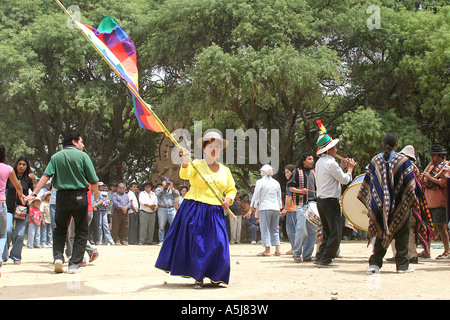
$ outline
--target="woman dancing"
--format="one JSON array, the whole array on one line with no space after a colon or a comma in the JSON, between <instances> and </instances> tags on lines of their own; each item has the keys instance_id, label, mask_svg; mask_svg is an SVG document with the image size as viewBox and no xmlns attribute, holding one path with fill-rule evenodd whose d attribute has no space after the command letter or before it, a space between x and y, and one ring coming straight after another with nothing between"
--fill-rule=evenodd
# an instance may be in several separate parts
<instances>
[{"instance_id":1,"label":"woman dancing","mask_svg":"<svg viewBox=\"0 0 450 320\"><path fill-rule=\"evenodd\" d=\"M237 192L234 180L229 169L223 165L217 162L221 152L228 144L227 140L222 139L218 133L210 132L196 142L201 146L206 158L202 160L195 160L191 163L188 162L189 151L183 150L183 162L179 174L181 179L190 181L191 187L177 213L165 239L156 262L156 267L173 275L195 278L195 289L203 288L203 278L209 278L215 287L221 283L228 284L230 271L230 264L229 243L224 214L224 210L231 205ZM200 177L193 166L197 168L219 195L224 195L223 203L219 202L212 192Z\"/></svg>"}]
</instances>

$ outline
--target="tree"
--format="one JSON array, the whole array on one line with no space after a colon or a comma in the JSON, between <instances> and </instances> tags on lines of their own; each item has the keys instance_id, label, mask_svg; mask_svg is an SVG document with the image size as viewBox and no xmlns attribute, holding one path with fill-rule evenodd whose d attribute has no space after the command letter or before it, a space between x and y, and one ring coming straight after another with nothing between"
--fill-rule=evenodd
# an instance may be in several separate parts
<instances>
[{"instance_id":1,"label":"tree","mask_svg":"<svg viewBox=\"0 0 450 320\"><path fill-rule=\"evenodd\" d=\"M410 117L398 118L393 109L386 112L377 111L373 109L360 106L356 110L345 113L341 118L341 124L337 129L339 135L340 143L338 147L343 156L353 158L359 163L355 169L355 173L360 174L365 172L365 168L369 163L373 156L382 151L382 139L386 133L394 133L398 138L398 152L407 145L414 145L416 156L418 160L418 164L423 170L428 163L425 159L425 155L429 150L430 140L422 135L414 120Z\"/></svg>"},{"instance_id":2,"label":"tree","mask_svg":"<svg viewBox=\"0 0 450 320\"><path fill-rule=\"evenodd\" d=\"M347 67L346 98L339 100L345 110L344 105L353 110L360 106L383 112L394 111L397 117L410 119L420 131L429 139L428 143L440 141L450 148L448 126L450 111L448 79L449 75L449 56L448 47L450 35L448 21L449 6L443 1L354 1L348 10L335 11L334 7L324 9L319 16L336 13L337 17L322 27L323 32L330 34L330 47L336 50ZM380 28L368 29L367 20L370 15L366 12L370 4L379 8L380 20Z\"/></svg>"},{"instance_id":3,"label":"tree","mask_svg":"<svg viewBox=\"0 0 450 320\"><path fill-rule=\"evenodd\" d=\"M12 2L2 5L2 27L0 33L3 39L0 43L0 94L2 114L9 113L13 118L3 118L1 126L6 126L7 121L14 120L14 130L18 130L18 135L2 136L2 140L8 139L11 156L17 157L21 151L29 155L40 174L51 156L61 148L60 143L65 133L70 130L77 130L84 137L87 152L92 156L98 175L107 183L112 175L121 180L123 176L118 176L117 167L125 162L143 158L142 152L146 151L145 158L151 160L133 165L133 170L141 169L142 165L149 166L153 160L157 135L140 129L134 115L133 105L128 90L123 86L105 63L77 29L67 27L67 18L54 1L23 1L18 4ZM101 6L89 1L81 6L81 22L95 26L101 21L101 14L113 13L119 19L124 18L123 26L131 25L136 14L143 13L148 6L144 1L128 4L124 1L104 1ZM152 89L152 84L147 77L141 77L144 97L146 89ZM123 9L118 15L118 7ZM151 73L147 69L144 74ZM26 151L24 145L29 146Z\"/></svg>"},{"instance_id":4,"label":"tree","mask_svg":"<svg viewBox=\"0 0 450 320\"><path fill-rule=\"evenodd\" d=\"M279 149L280 158L284 161L292 156L292 149L300 128L303 133L302 137L310 149L314 142L315 133L310 129L317 115L329 106L325 96L341 79L342 68L335 51L322 44L321 36L311 25L313 18L310 6L306 1L245 1L241 0L221 1L190 0L186 1L166 1L158 10L154 11L147 21L142 21L140 32L152 31L146 44L142 47L145 63L158 67L164 75L164 92L160 107L172 119L189 118L191 122L200 119L206 122L205 127L221 124L227 127L215 127L223 132L225 128L239 129L280 129L280 141ZM243 167L247 169L259 169L260 164L252 165L247 162ZM227 116L233 117L233 121L222 121ZM184 110L177 113L171 110Z\"/></svg>"}]
</instances>

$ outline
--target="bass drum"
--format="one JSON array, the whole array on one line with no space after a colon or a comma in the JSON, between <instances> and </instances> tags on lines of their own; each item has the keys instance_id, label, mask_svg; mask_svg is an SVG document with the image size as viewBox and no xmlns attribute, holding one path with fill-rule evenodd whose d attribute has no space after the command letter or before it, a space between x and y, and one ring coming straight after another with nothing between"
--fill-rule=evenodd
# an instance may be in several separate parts
<instances>
[{"instance_id":1,"label":"bass drum","mask_svg":"<svg viewBox=\"0 0 450 320\"><path fill-rule=\"evenodd\" d=\"M341 198L341 205L342 211L347 220L357 228L364 231L368 231L369 222L368 211L362 202L357 199L360 187L364 179L365 174L362 174L354 179L347 189L345 191Z\"/></svg>"}]
</instances>

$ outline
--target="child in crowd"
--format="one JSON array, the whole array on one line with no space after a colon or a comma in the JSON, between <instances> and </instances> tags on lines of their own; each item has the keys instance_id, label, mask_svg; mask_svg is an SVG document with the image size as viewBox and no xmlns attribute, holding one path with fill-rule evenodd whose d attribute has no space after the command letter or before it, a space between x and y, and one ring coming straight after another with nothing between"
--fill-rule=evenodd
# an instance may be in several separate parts
<instances>
[{"instance_id":1,"label":"child in crowd","mask_svg":"<svg viewBox=\"0 0 450 320\"><path fill-rule=\"evenodd\" d=\"M30 248L40 248L40 228L42 221L42 213L40 209L41 199L36 198L31 201L29 209L29 221L27 247Z\"/></svg>"},{"instance_id":2,"label":"child in crowd","mask_svg":"<svg viewBox=\"0 0 450 320\"><path fill-rule=\"evenodd\" d=\"M41 205L42 217L42 222L40 230L40 242L41 248L49 248L53 245L51 245L52 241L52 232L50 216L49 203L51 193L50 191L45 193L42 200L43 200Z\"/></svg>"},{"instance_id":3,"label":"child in crowd","mask_svg":"<svg viewBox=\"0 0 450 320\"><path fill-rule=\"evenodd\" d=\"M252 212L250 217L248 218L246 218L245 223L246 221L248 231L250 234L251 240L251 244L257 244L258 238L258 232L260 232L259 225L259 219L254 216L256 215Z\"/></svg>"}]
</instances>

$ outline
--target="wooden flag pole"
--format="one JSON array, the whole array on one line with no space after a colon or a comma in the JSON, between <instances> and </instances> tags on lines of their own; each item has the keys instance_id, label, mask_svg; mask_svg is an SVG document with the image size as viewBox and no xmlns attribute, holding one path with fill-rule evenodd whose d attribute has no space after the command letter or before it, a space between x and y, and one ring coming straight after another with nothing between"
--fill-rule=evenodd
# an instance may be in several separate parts
<instances>
[{"instance_id":1,"label":"wooden flag pole","mask_svg":"<svg viewBox=\"0 0 450 320\"><path fill-rule=\"evenodd\" d=\"M197 167L193 163L193 161L189 154L184 154L184 150L173 136L167 129L158 116L154 113L152 109L142 98L139 94L122 76L111 63L103 54L85 33L81 30L81 32L91 44L107 63L114 72L121 78L124 83L128 88L136 97L140 101L147 111L151 113L159 127L160 127L162 131L173 143L182 153L188 160L189 162L200 177L205 183L216 198L223 205L223 199L211 185ZM58 5L59 5L75 25L75 20L59 0L55 0ZM237 218L229 208L226 208L228 214L236 221Z\"/></svg>"}]
</instances>

